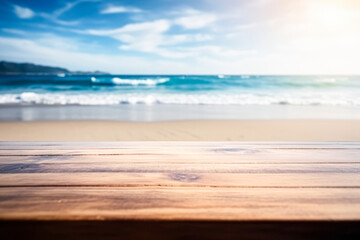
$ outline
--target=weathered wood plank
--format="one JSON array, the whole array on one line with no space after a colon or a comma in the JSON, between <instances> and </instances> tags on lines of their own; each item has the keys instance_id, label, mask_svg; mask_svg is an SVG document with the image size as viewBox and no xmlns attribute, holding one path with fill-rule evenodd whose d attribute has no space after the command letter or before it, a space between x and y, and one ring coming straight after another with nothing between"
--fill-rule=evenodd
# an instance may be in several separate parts
<instances>
[{"instance_id":1,"label":"weathered wood plank","mask_svg":"<svg viewBox=\"0 0 360 240\"><path fill-rule=\"evenodd\" d=\"M158 219L169 220L355 220L360 218L360 189L331 188L327 189L301 188L200 188L179 188L173 187L160 189L156 187L112 188L101 187L91 188L51 188L28 187L24 188L0 188L0 219L77 220L133 219L144 220Z\"/></svg>"},{"instance_id":2,"label":"weathered wood plank","mask_svg":"<svg viewBox=\"0 0 360 240\"><path fill-rule=\"evenodd\" d=\"M245 173L241 174L225 173L203 173L199 174L175 172L167 173L107 173L95 173L38 173L0 174L0 187L14 187L25 186L42 187L46 186L57 187L76 187L83 186L116 187L176 187L250 187L283 187L306 188L330 188L353 187L360 188L360 174L356 173L334 173L320 174L316 173L302 174L263 174Z\"/></svg>"},{"instance_id":3,"label":"weathered wood plank","mask_svg":"<svg viewBox=\"0 0 360 240\"><path fill-rule=\"evenodd\" d=\"M49 148L53 149L60 148L106 148L129 147L138 147L149 146L157 147L161 146L166 147L184 147L193 148L204 147L235 146L252 146L262 148L275 147L273 148L288 147L319 147L332 148L336 147L349 148L359 147L360 142L294 142L290 141L282 142L273 142L269 141L265 142L249 142L243 141L239 142L235 141L223 141L225 142L218 141L214 142L184 141L138 141L116 142L14 142L0 142L0 148L28 149L33 148L47 149Z\"/></svg>"},{"instance_id":4,"label":"weathered wood plank","mask_svg":"<svg viewBox=\"0 0 360 240\"><path fill-rule=\"evenodd\" d=\"M354 173L360 174L360 164L343 164L339 163L335 164L256 164L182 164L153 163L136 164L128 163L123 163L119 164L115 163L109 164L99 162L90 164L82 163L57 163L53 164L49 163L33 164L0 164L0 174L25 173L76 173L97 172L104 173L108 172L117 173L174 173L174 172L187 174L208 173L251 173L262 174L266 173L281 174L287 174L291 173L296 174L306 174L310 173L314 174L343 173L341 174Z\"/></svg>"},{"instance_id":5,"label":"weathered wood plank","mask_svg":"<svg viewBox=\"0 0 360 240\"><path fill-rule=\"evenodd\" d=\"M125 142L95 143L91 142L87 143L72 142L64 143L26 143L22 144L9 142L8 144L0 142L0 155L14 154L18 155L25 154L23 150L36 154L46 154L48 149L52 151L51 155L58 154L73 154L77 155L86 154L115 154L120 152L123 154L132 154L141 152L143 154L170 154L180 152L183 154L202 154L206 153L237 154L255 154L272 153L277 150L335 150L350 149L359 152L360 148L360 143L334 143L330 142L326 143L265 143L261 144L257 143L225 142L150 142ZM13 150L17 150L15 154Z\"/></svg>"},{"instance_id":6,"label":"weathered wood plank","mask_svg":"<svg viewBox=\"0 0 360 240\"><path fill-rule=\"evenodd\" d=\"M237 221L264 220L360 220L360 143L220 143L160 142L128 143L0 143L0 219L7 220L77 220L81 219L88 220L110 219L121 220L233 220Z\"/></svg>"},{"instance_id":7,"label":"weathered wood plank","mask_svg":"<svg viewBox=\"0 0 360 240\"><path fill-rule=\"evenodd\" d=\"M0 155L0 164L16 164L21 163L28 164L49 163L47 164L62 163L87 163L91 164L100 162L103 164L112 163L110 164L128 163L139 164L156 163L193 164L197 163L216 164L262 164L277 164L282 163L291 164L312 163L317 164L324 163L328 163L332 164L337 163L353 163L357 166L360 162L360 150L354 149L315 149L307 150L279 149L266 150L246 149L242 148L238 151L231 150L207 149L208 150L200 149L189 151L175 149L171 149L158 147L158 150L145 149L141 147L129 150L119 149L105 150L107 149L96 150L92 149L88 150L53 150L49 149L45 150L2 150L2 154L9 154L7 155Z\"/></svg>"},{"instance_id":8,"label":"weathered wood plank","mask_svg":"<svg viewBox=\"0 0 360 240\"><path fill-rule=\"evenodd\" d=\"M137 164L148 163L191 164L195 163L202 164L240 164L244 163L253 164L277 164L281 163L286 164L298 164L305 163L309 164L316 163L349 163L360 164L360 151L355 151L350 149L345 151L336 151L330 152L326 150L313 150L310 158L308 152L294 150L290 151L274 151L265 153L251 154L232 154L228 153L187 154L176 153L170 154L156 154L140 155L132 154L110 155L60 155L51 155L50 150L48 155L40 155L34 156L30 155L16 156L0 156L0 164L21 163L96 163L100 162L105 164L110 163L130 163Z\"/></svg>"},{"instance_id":9,"label":"weathered wood plank","mask_svg":"<svg viewBox=\"0 0 360 240\"><path fill-rule=\"evenodd\" d=\"M94 148L87 148L79 149L75 148L71 149L0 149L0 156L40 156L42 155L46 156L67 155L71 156L94 155L138 155L142 156L151 155L173 155L177 154L188 155L200 155L204 154L215 155L246 155L250 156L268 154L305 154L310 152L328 154L342 152L347 152L344 150L348 150L354 154L360 154L360 148L265 148L241 147L196 148L171 148L155 147L153 148L139 147L137 148L114 148L110 149Z\"/></svg>"}]
</instances>

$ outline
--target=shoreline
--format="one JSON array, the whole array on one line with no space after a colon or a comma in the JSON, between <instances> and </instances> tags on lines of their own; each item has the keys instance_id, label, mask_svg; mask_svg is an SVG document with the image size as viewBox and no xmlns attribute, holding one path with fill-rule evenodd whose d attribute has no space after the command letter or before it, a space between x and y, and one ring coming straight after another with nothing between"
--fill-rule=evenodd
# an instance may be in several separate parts
<instances>
[{"instance_id":1,"label":"shoreline","mask_svg":"<svg viewBox=\"0 0 360 240\"><path fill-rule=\"evenodd\" d=\"M360 141L360 120L325 120L320 119L316 120L195 120L173 121L142 122L108 121L45 121L23 122L0 122L0 141Z\"/></svg>"},{"instance_id":2,"label":"shoreline","mask_svg":"<svg viewBox=\"0 0 360 240\"><path fill-rule=\"evenodd\" d=\"M337 106L315 105L212 105L163 104L158 104L148 105L144 104L98 105L0 105L0 122L23 121L106 121L135 122L185 121L200 120L220 121L225 120L241 121L246 120L304 120L321 119L325 120L329 119L360 120L360 106Z\"/></svg>"}]
</instances>

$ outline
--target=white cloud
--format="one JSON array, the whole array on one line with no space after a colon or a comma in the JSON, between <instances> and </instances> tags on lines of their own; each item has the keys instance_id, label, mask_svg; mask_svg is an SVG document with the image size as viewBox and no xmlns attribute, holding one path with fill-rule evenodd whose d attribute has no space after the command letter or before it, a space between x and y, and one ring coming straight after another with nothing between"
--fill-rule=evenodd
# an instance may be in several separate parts
<instances>
[{"instance_id":1,"label":"white cloud","mask_svg":"<svg viewBox=\"0 0 360 240\"><path fill-rule=\"evenodd\" d=\"M153 33L153 34L167 31L170 27L170 25L169 21L165 20L155 20L157 21L138 23L132 24L128 24L120 28L105 30L86 30L85 33L94 34L92 35L109 36L116 38L122 34L130 33L134 34L138 33L142 34L147 33Z\"/></svg>"},{"instance_id":2,"label":"white cloud","mask_svg":"<svg viewBox=\"0 0 360 240\"><path fill-rule=\"evenodd\" d=\"M0 37L0 59L5 59L9 61L28 62L39 64L64 67L70 70L100 70L120 74L210 74L216 74L220 73L229 74L240 68L234 68L238 63L234 61L229 62L221 61L216 59L206 58L192 59L188 61L177 60L173 54L179 54L178 57L182 54L186 55L190 53L175 53L167 50L163 50L162 54L167 55L167 54L176 59L170 60L160 60L153 57L149 58L111 55L82 53L77 51L59 49L43 45L34 41L17 38Z\"/></svg>"},{"instance_id":3,"label":"white cloud","mask_svg":"<svg viewBox=\"0 0 360 240\"><path fill-rule=\"evenodd\" d=\"M227 58L236 57L247 56L251 56L257 54L257 50L245 50L231 49L219 46L209 45L204 45L206 46L193 47L181 48L181 52L187 53L198 56L211 55L216 57Z\"/></svg>"},{"instance_id":4,"label":"white cloud","mask_svg":"<svg viewBox=\"0 0 360 240\"><path fill-rule=\"evenodd\" d=\"M142 52L155 52L159 45L163 42L163 38L162 34L167 31L170 27L170 22L166 20L156 20L158 21L131 24L128 24L120 28L107 30L87 30L86 32L90 34L104 36L108 36L120 41L124 44L118 48L122 50L134 50Z\"/></svg>"},{"instance_id":5,"label":"white cloud","mask_svg":"<svg viewBox=\"0 0 360 240\"><path fill-rule=\"evenodd\" d=\"M187 29L197 29L205 27L214 22L218 19L217 18L216 16L212 14L196 12L192 12L191 15L182 17L180 17L174 20L174 23L179 25Z\"/></svg>"},{"instance_id":6,"label":"white cloud","mask_svg":"<svg viewBox=\"0 0 360 240\"><path fill-rule=\"evenodd\" d=\"M276 1L274 0L257 0L252 2L253 6L259 7L263 7L270 4L277 4L275 3ZM280 4L279 2L278 4Z\"/></svg>"},{"instance_id":7,"label":"white cloud","mask_svg":"<svg viewBox=\"0 0 360 240\"><path fill-rule=\"evenodd\" d=\"M59 17L66 12L70 10L80 3L82 2L86 2L83 0L78 0L70 3L68 3L63 7L57 10L52 13L48 14L49 13L39 13L40 16L53 22L61 25L70 26L76 25L80 22L76 21L68 21L60 20ZM88 0L90 1L92 0Z\"/></svg>"},{"instance_id":8,"label":"white cloud","mask_svg":"<svg viewBox=\"0 0 360 240\"><path fill-rule=\"evenodd\" d=\"M60 36L50 33L25 31L16 29L8 28L3 28L2 31L5 32L18 35L25 38L29 39L35 39L36 43L42 46L44 46L60 50L77 50L78 48L78 41L74 38L68 38Z\"/></svg>"},{"instance_id":9,"label":"white cloud","mask_svg":"<svg viewBox=\"0 0 360 240\"><path fill-rule=\"evenodd\" d=\"M170 27L171 25L169 21L164 19L154 21L150 22L137 23L133 24L128 24L121 28L116 29L112 32L123 33L127 33L144 32L155 33L159 32L159 33L167 31Z\"/></svg>"},{"instance_id":10,"label":"white cloud","mask_svg":"<svg viewBox=\"0 0 360 240\"><path fill-rule=\"evenodd\" d=\"M170 28L170 23L166 20L156 20L158 21L140 23L130 24L124 26L120 28L107 30L87 30L86 32L90 34L104 36L108 36L118 40L125 44L120 49L127 50L135 50L145 52L152 52L161 44L162 40L162 33L166 31Z\"/></svg>"},{"instance_id":11,"label":"white cloud","mask_svg":"<svg viewBox=\"0 0 360 240\"><path fill-rule=\"evenodd\" d=\"M198 42L207 41L213 39L213 36L209 34L186 34L182 35L173 35L173 37L179 36L183 37L183 41L181 42Z\"/></svg>"},{"instance_id":12,"label":"white cloud","mask_svg":"<svg viewBox=\"0 0 360 240\"><path fill-rule=\"evenodd\" d=\"M79 24L79 21L68 21L60 20L56 15L44 13L39 13L40 16L53 22L61 25L68 26L73 26Z\"/></svg>"},{"instance_id":13,"label":"white cloud","mask_svg":"<svg viewBox=\"0 0 360 240\"><path fill-rule=\"evenodd\" d=\"M112 73L129 74L170 74L175 70L179 73L185 72L189 64L181 62L165 61L152 58L148 59L141 57L119 56L113 55L84 53L76 51L59 49L46 46L31 40L15 38L0 37L0 59L5 59L9 61L30 62L38 64L58 66L67 68L71 70L81 70L85 71L90 70L100 70Z\"/></svg>"},{"instance_id":14,"label":"white cloud","mask_svg":"<svg viewBox=\"0 0 360 240\"><path fill-rule=\"evenodd\" d=\"M195 42L206 41L212 39L212 36L207 34L178 34L170 35L164 34L171 28L171 21L162 19L150 22L147 22L131 24L126 25L120 28L107 30L87 30L85 33L102 36L107 36L118 40L123 44L118 48L121 50L130 51L129 50L156 54L168 58L181 58L195 55L192 53L185 53L180 51L176 51L168 49L165 47L187 42Z\"/></svg>"},{"instance_id":15,"label":"white cloud","mask_svg":"<svg viewBox=\"0 0 360 240\"><path fill-rule=\"evenodd\" d=\"M128 51L134 51L157 54L157 55L168 58L182 58L198 55L193 51L185 51L176 49L177 44L190 43L212 40L213 36L209 34L171 34L167 33L170 28L175 25L179 25L186 29L197 29L202 28L217 20L215 15L203 12L193 9L185 9L181 11L172 12L171 15L176 15L175 19L161 19L154 21L128 24L120 28L105 30L91 30L82 31L82 33L103 36L107 36L118 40L123 44L119 46L119 50ZM123 12L130 9L122 7L117 7L111 6L111 8L106 9L101 13Z\"/></svg>"},{"instance_id":16,"label":"white cloud","mask_svg":"<svg viewBox=\"0 0 360 240\"><path fill-rule=\"evenodd\" d=\"M101 9L101 14L106 14L123 13L138 13L142 12L142 10L138 8L133 7L117 6L116 6L111 5L106 8L102 10Z\"/></svg>"},{"instance_id":17,"label":"white cloud","mask_svg":"<svg viewBox=\"0 0 360 240\"><path fill-rule=\"evenodd\" d=\"M258 26L259 26L260 23L246 23L248 24L243 24L235 26L235 29L241 29L239 30L245 29L249 29L254 28Z\"/></svg>"},{"instance_id":18,"label":"white cloud","mask_svg":"<svg viewBox=\"0 0 360 240\"><path fill-rule=\"evenodd\" d=\"M75 0L77 1L66 3L67 4L63 7L58 9L52 13L55 17L58 17L68 11L75 7L77 5L84 2L98 2L101 0Z\"/></svg>"},{"instance_id":19,"label":"white cloud","mask_svg":"<svg viewBox=\"0 0 360 240\"><path fill-rule=\"evenodd\" d=\"M29 34L25 31L17 29L7 28L2 28L2 31L5 32L13 34L22 35L27 35Z\"/></svg>"},{"instance_id":20,"label":"white cloud","mask_svg":"<svg viewBox=\"0 0 360 240\"><path fill-rule=\"evenodd\" d=\"M36 39L36 43L42 46L47 46L47 47L59 50L66 51L73 51L78 50L78 43L74 38L68 39L70 38L61 37L54 34L48 33L44 33L46 34L41 34L37 40Z\"/></svg>"},{"instance_id":21,"label":"white cloud","mask_svg":"<svg viewBox=\"0 0 360 240\"><path fill-rule=\"evenodd\" d=\"M85 1L81 0L77 0L79 1L76 1L68 3L63 7L53 12L52 15L56 16L57 17L58 17L64 13L70 10L78 4Z\"/></svg>"},{"instance_id":22,"label":"white cloud","mask_svg":"<svg viewBox=\"0 0 360 240\"><path fill-rule=\"evenodd\" d=\"M79 0L72 2L68 3L63 7L58 9L52 13L39 13L38 15L42 17L60 25L69 26L73 26L79 24L80 21L69 21L61 20L60 17L65 13L69 11L79 4L85 2L97 2L100 0Z\"/></svg>"},{"instance_id":23,"label":"white cloud","mask_svg":"<svg viewBox=\"0 0 360 240\"><path fill-rule=\"evenodd\" d=\"M358 50L354 53L354 57L349 59L343 54L340 59L323 56L317 54L304 56L311 53L310 51L303 55L299 56L298 52L290 54L284 52L270 55L245 55L242 57L228 59L209 55L190 58L185 61L176 59L168 60L162 60L152 57L134 57L123 55L89 54L73 50L60 49L44 45L35 41L16 38L0 37L0 59L11 61L31 62L39 64L65 67L71 70L99 70L121 74L298 74L319 74L323 73L332 74L359 74L358 63L360 59L360 54ZM210 46L206 46L193 51L210 51L217 53L227 49ZM184 50L176 53L190 54L189 50ZM164 50L162 54L175 54ZM354 39L353 45L357 43L359 39Z\"/></svg>"},{"instance_id":24,"label":"white cloud","mask_svg":"<svg viewBox=\"0 0 360 240\"><path fill-rule=\"evenodd\" d=\"M35 14L31 9L23 7L16 5L14 5L14 12L17 16L18 17L22 19L27 19L31 18L35 16Z\"/></svg>"}]
</instances>

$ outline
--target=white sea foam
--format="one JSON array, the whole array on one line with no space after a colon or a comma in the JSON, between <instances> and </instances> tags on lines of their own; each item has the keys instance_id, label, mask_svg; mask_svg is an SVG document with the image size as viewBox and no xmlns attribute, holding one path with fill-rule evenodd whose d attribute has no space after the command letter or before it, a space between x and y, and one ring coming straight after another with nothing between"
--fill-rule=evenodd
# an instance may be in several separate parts
<instances>
[{"instance_id":1,"label":"white sea foam","mask_svg":"<svg viewBox=\"0 0 360 240\"><path fill-rule=\"evenodd\" d=\"M134 85L132 86L141 85L146 85L150 86L151 85L155 85L167 82L169 81L169 78L162 78L150 79L152 78L146 79L123 79L115 77L111 79L113 83L119 85Z\"/></svg>"},{"instance_id":2,"label":"white sea foam","mask_svg":"<svg viewBox=\"0 0 360 240\"><path fill-rule=\"evenodd\" d=\"M69 105L73 104L80 105L107 105L130 104L145 104L149 105L154 104L191 104L239 105L269 105L273 104L304 105L335 105L352 106L350 105L360 106L360 96L355 94L280 94L203 94L132 94L128 93L124 94L66 94L54 93L42 94L31 92L26 92L19 94L4 94L0 95L0 104L35 104L58 105Z\"/></svg>"},{"instance_id":3,"label":"white sea foam","mask_svg":"<svg viewBox=\"0 0 360 240\"><path fill-rule=\"evenodd\" d=\"M221 75L216 76L220 79L224 79L225 77L225 79L230 77L227 75L219 74Z\"/></svg>"},{"instance_id":4,"label":"white sea foam","mask_svg":"<svg viewBox=\"0 0 360 240\"><path fill-rule=\"evenodd\" d=\"M346 77L317 77L319 78L315 78L314 81L320 83L335 83L347 81L350 80Z\"/></svg>"},{"instance_id":5,"label":"white sea foam","mask_svg":"<svg viewBox=\"0 0 360 240\"><path fill-rule=\"evenodd\" d=\"M315 82L326 83L336 83L338 79L334 78L319 78L315 80L317 81Z\"/></svg>"},{"instance_id":6,"label":"white sea foam","mask_svg":"<svg viewBox=\"0 0 360 240\"><path fill-rule=\"evenodd\" d=\"M163 83L167 82L171 79L167 78L157 78L137 79L127 79L115 77L110 79L107 78L103 79L99 78L91 77L91 81L96 84L96 83L101 84L101 83L119 85L129 85L136 86L141 85L152 86Z\"/></svg>"}]
</instances>

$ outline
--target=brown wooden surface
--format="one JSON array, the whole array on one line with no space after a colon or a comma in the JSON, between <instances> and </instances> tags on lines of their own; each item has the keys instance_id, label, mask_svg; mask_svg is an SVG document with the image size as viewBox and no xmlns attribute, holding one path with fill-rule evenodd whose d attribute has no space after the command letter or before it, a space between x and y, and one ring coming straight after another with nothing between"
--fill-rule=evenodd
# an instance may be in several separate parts
<instances>
[{"instance_id":1,"label":"brown wooden surface","mask_svg":"<svg viewBox=\"0 0 360 240\"><path fill-rule=\"evenodd\" d=\"M168 228L169 221L179 221L187 226L185 221L227 221L242 223L241 228L253 221L280 221L280 225L288 221L299 221L306 225L308 221L342 221L342 231L350 227L351 237L360 233L353 228L359 228L360 214L360 143L355 142L305 143L284 143L218 142L136 142L80 143L0 142L0 232L13 227L6 223L28 220L42 221L39 227L48 226L45 220L51 220L55 225L62 221L98 220L121 221L121 226L127 225L126 221L145 221L149 221L161 230L161 226L151 221L167 221L163 227ZM21 222L25 227L32 224L29 222ZM204 222L197 222L197 226L203 226Z\"/></svg>"},{"instance_id":2,"label":"brown wooden surface","mask_svg":"<svg viewBox=\"0 0 360 240\"><path fill-rule=\"evenodd\" d=\"M56 220L87 219L122 219L235 220L359 220L360 214L360 144L352 142L334 143L254 143L222 142L205 143L199 142L154 142L92 143L35 143L2 142L0 146L0 219L52 219Z\"/></svg>"}]
</instances>

